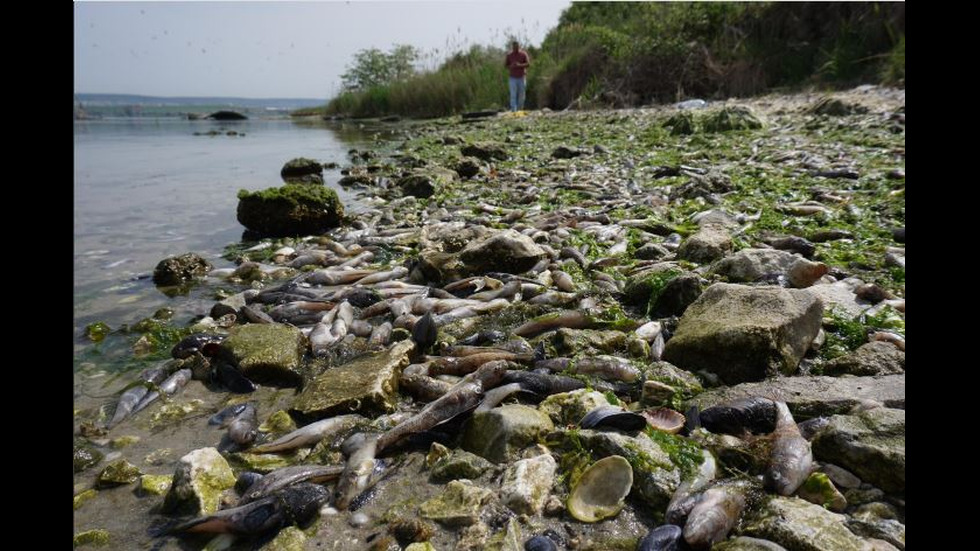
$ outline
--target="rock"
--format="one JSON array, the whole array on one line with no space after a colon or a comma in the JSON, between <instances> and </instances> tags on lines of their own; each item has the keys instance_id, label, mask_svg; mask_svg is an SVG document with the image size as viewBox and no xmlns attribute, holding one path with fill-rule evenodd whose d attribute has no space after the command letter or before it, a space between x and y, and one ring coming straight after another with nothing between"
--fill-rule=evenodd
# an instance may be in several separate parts
<instances>
[{"instance_id":1,"label":"rock","mask_svg":"<svg viewBox=\"0 0 980 551\"><path fill-rule=\"evenodd\" d=\"M661 318L673 316L682 316L687 307L691 304L702 294L703 290L700 277L692 273L681 274L667 282L655 300L651 302L648 315L652 318Z\"/></svg>"},{"instance_id":2,"label":"rock","mask_svg":"<svg viewBox=\"0 0 980 551\"><path fill-rule=\"evenodd\" d=\"M864 540L850 532L845 526L845 516L830 512L821 507L796 498L773 496L753 520L747 522L742 531L743 534L767 539L794 551L864 551L865 546Z\"/></svg>"},{"instance_id":3,"label":"rock","mask_svg":"<svg viewBox=\"0 0 980 551\"><path fill-rule=\"evenodd\" d=\"M458 479L475 479L481 476L488 469L493 465L481 457L469 452L458 450L436 461L432 468L432 478L438 482L445 482Z\"/></svg>"},{"instance_id":4,"label":"rock","mask_svg":"<svg viewBox=\"0 0 980 551\"><path fill-rule=\"evenodd\" d=\"M842 513L847 506L847 502L845 498L837 489L826 474L814 472L807 479L795 494L800 498L838 513Z\"/></svg>"},{"instance_id":5,"label":"rock","mask_svg":"<svg viewBox=\"0 0 980 551\"><path fill-rule=\"evenodd\" d=\"M709 227L715 227L735 230L739 228L741 224L735 216L723 209L710 209L710 210L699 212L693 216L694 221L702 228ZM729 191L733 189L730 180L725 174L712 171L704 175L695 175L696 178L709 183L714 191Z\"/></svg>"},{"instance_id":6,"label":"rock","mask_svg":"<svg viewBox=\"0 0 980 551\"><path fill-rule=\"evenodd\" d=\"M627 335L621 331L607 330L586 330L560 328L553 335L551 341L555 348L556 353L561 356L573 356L586 353L592 355L610 353L625 346Z\"/></svg>"},{"instance_id":7,"label":"rock","mask_svg":"<svg viewBox=\"0 0 980 551\"><path fill-rule=\"evenodd\" d=\"M905 550L905 525L893 518L882 518L872 512L865 510L856 512L847 519L847 526L855 535L883 540L903 551Z\"/></svg>"},{"instance_id":8,"label":"rock","mask_svg":"<svg viewBox=\"0 0 980 551\"><path fill-rule=\"evenodd\" d=\"M409 175L398 180L396 184L402 191L404 195L420 198L427 198L432 196L452 183L456 174L452 171L440 168L434 168L432 169L425 169L415 170Z\"/></svg>"},{"instance_id":9,"label":"rock","mask_svg":"<svg viewBox=\"0 0 980 551\"><path fill-rule=\"evenodd\" d=\"M682 396L691 397L700 393L704 390L698 378L691 373L677 367L666 361L655 362L646 367L642 368L645 382L644 385L644 394L646 391L646 383L655 382L668 385L676 391L681 392Z\"/></svg>"},{"instance_id":10,"label":"rock","mask_svg":"<svg viewBox=\"0 0 980 551\"><path fill-rule=\"evenodd\" d=\"M194 279L204 278L213 267L211 263L195 253L189 253L176 257L169 257L159 262L155 268L153 276L154 285L162 286L176 286L184 284Z\"/></svg>"},{"instance_id":11,"label":"rock","mask_svg":"<svg viewBox=\"0 0 980 551\"><path fill-rule=\"evenodd\" d=\"M789 269L800 257L782 250L770 249L743 249L728 257L720 260L711 266L711 273L727 277L730 282L753 282L758 281L772 274L785 274Z\"/></svg>"},{"instance_id":12,"label":"rock","mask_svg":"<svg viewBox=\"0 0 980 551\"><path fill-rule=\"evenodd\" d=\"M438 551L430 542L418 542L408 545L405 549L405 551Z\"/></svg>"},{"instance_id":13,"label":"rock","mask_svg":"<svg viewBox=\"0 0 980 551\"><path fill-rule=\"evenodd\" d=\"M515 274L519 274L528 270L547 255L545 251L535 243L531 238L512 229L506 229L495 233L484 239L470 244L460 251L458 258L463 263L465 272L470 275L481 275L491 271L497 271Z\"/></svg>"},{"instance_id":14,"label":"rock","mask_svg":"<svg viewBox=\"0 0 980 551\"><path fill-rule=\"evenodd\" d=\"M809 287L818 281L829 272L830 268L825 264L808 260L804 258L798 258L788 269L786 275L789 285L795 288L805 288Z\"/></svg>"},{"instance_id":15,"label":"rock","mask_svg":"<svg viewBox=\"0 0 980 551\"><path fill-rule=\"evenodd\" d=\"M679 186L674 187L667 198L671 203L681 201L685 199L694 199L702 197L712 202L711 197L718 197L714 194L732 191L733 188L729 177L716 171L702 175L690 173L690 180ZM730 227L737 227L737 223L731 215L724 213L722 219L718 219L720 211L714 209L708 212L707 217L703 214L699 214L696 219L700 226L712 224Z\"/></svg>"},{"instance_id":16,"label":"rock","mask_svg":"<svg viewBox=\"0 0 980 551\"><path fill-rule=\"evenodd\" d=\"M680 111L670 116L663 124L664 128L669 128L672 135L688 135L696 133L697 127L694 114L689 111Z\"/></svg>"},{"instance_id":17,"label":"rock","mask_svg":"<svg viewBox=\"0 0 980 551\"><path fill-rule=\"evenodd\" d=\"M678 258L701 264L709 263L724 257L732 248L731 237L727 231L718 226L711 225L703 227L686 239L681 244L677 251Z\"/></svg>"},{"instance_id":18,"label":"rock","mask_svg":"<svg viewBox=\"0 0 980 551\"><path fill-rule=\"evenodd\" d=\"M273 539L260 548L264 551L304 551L307 547L308 536L297 526L289 526L279 531Z\"/></svg>"},{"instance_id":19,"label":"rock","mask_svg":"<svg viewBox=\"0 0 980 551\"><path fill-rule=\"evenodd\" d=\"M110 541L110 534L108 531L99 529L98 529L81 532L74 536L73 541L73 548L86 545L103 546L108 545Z\"/></svg>"},{"instance_id":20,"label":"rock","mask_svg":"<svg viewBox=\"0 0 980 551\"><path fill-rule=\"evenodd\" d=\"M655 380L648 380L643 382L641 401L644 405L659 406L668 405L678 390L673 387Z\"/></svg>"},{"instance_id":21,"label":"rock","mask_svg":"<svg viewBox=\"0 0 980 551\"><path fill-rule=\"evenodd\" d=\"M787 403L797 421L848 412L855 406L868 401L879 402L890 408L905 408L905 374L875 377L849 377L843 378L824 376L778 378L759 383L746 383L731 387L712 389L701 394L686 403L684 408L696 405L703 410L712 406L744 398L774 394Z\"/></svg>"},{"instance_id":22,"label":"rock","mask_svg":"<svg viewBox=\"0 0 980 551\"><path fill-rule=\"evenodd\" d=\"M816 250L815 245L806 239L798 236L785 236L781 237L767 238L766 242L775 249L786 251L799 254L805 258L812 258Z\"/></svg>"},{"instance_id":23,"label":"rock","mask_svg":"<svg viewBox=\"0 0 980 551\"><path fill-rule=\"evenodd\" d=\"M490 534L490 529L484 522L478 522L470 526L463 528L460 532L460 536L455 548L456 551L484 551L485 544Z\"/></svg>"},{"instance_id":24,"label":"rock","mask_svg":"<svg viewBox=\"0 0 980 551\"><path fill-rule=\"evenodd\" d=\"M479 174L482 166L471 158L464 158L456 165L455 170L460 177L467 178L471 178Z\"/></svg>"},{"instance_id":25,"label":"rock","mask_svg":"<svg viewBox=\"0 0 980 551\"><path fill-rule=\"evenodd\" d=\"M554 425L548 415L532 407L521 405L504 405L487 411L476 412L467 423L463 436L462 448L496 463L516 460L521 449L536 443L540 435L554 430Z\"/></svg>"},{"instance_id":26,"label":"rock","mask_svg":"<svg viewBox=\"0 0 980 551\"><path fill-rule=\"evenodd\" d=\"M607 432L583 429L578 431L578 437L583 447L591 452L594 460L616 454L626 458L633 470L633 481L632 490L641 499L643 504L654 510L664 510L681 480L681 470L673 461L670 454L659 444L642 432L634 438L618 432ZM681 438L663 433L658 433L657 437L678 446L682 445Z\"/></svg>"},{"instance_id":27,"label":"rock","mask_svg":"<svg viewBox=\"0 0 980 551\"><path fill-rule=\"evenodd\" d=\"M96 487L103 488L129 484L136 481L142 474L137 467L122 458L109 464L102 470L97 479Z\"/></svg>"},{"instance_id":28,"label":"rock","mask_svg":"<svg viewBox=\"0 0 980 551\"><path fill-rule=\"evenodd\" d=\"M485 161L489 161L493 159L502 160L507 160L509 157L502 145L490 142L478 142L461 148L461 155L475 157Z\"/></svg>"},{"instance_id":29,"label":"rock","mask_svg":"<svg viewBox=\"0 0 980 551\"><path fill-rule=\"evenodd\" d=\"M468 481L455 480L448 483L445 492L423 503L418 510L423 518L430 519L448 526L464 526L471 525L477 522L485 504L489 502L493 495L491 491L477 486Z\"/></svg>"},{"instance_id":30,"label":"rock","mask_svg":"<svg viewBox=\"0 0 980 551\"><path fill-rule=\"evenodd\" d=\"M237 316L242 307L246 306L246 301L244 293L237 293L215 303L210 310L209 316L216 320L228 314L233 314Z\"/></svg>"},{"instance_id":31,"label":"rock","mask_svg":"<svg viewBox=\"0 0 980 551\"><path fill-rule=\"evenodd\" d=\"M219 110L204 117L207 119L223 121L230 120L246 120L249 118L245 115L234 111L226 110Z\"/></svg>"},{"instance_id":32,"label":"rock","mask_svg":"<svg viewBox=\"0 0 980 551\"><path fill-rule=\"evenodd\" d=\"M99 463L104 457L103 453L91 445L84 439L76 439L74 444L73 455L73 466L75 474L81 472Z\"/></svg>"},{"instance_id":33,"label":"rock","mask_svg":"<svg viewBox=\"0 0 980 551\"><path fill-rule=\"evenodd\" d=\"M306 346L306 339L297 328L277 323L251 324L232 328L227 338L219 345L218 358L238 366L246 378L258 383L289 387L298 386L302 383L302 376L299 369Z\"/></svg>"},{"instance_id":34,"label":"rock","mask_svg":"<svg viewBox=\"0 0 980 551\"><path fill-rule=\"evenodd\" d=\"M93 342L100 342L111 332L111 328L105 323L100 321L101 322L95 322L87 325L85 329L85 335Z\"/></svg>"},{"instance_id":35,"label":"rock","mask_svg":"<svg viewBox=\"0 0 980 551\"><path fill-rule=\"evenodd\" d=\"M768 466L771 453L771 440L765 438L749 439L744 440L731 435L710 433L705 429L698 429L691 434L691 438L699 445L710 450L713 455L717 457L718 462L726 468L753 475L762 475Z\"/></svg>"},{"instance_id":36,"label":"rock","mask_svg":"<svg viewBox=\"0 0 980 551\"><path fill-rule=\"evenodd\" d=\"M338 180L337 184L344 188L349 187L368 187L374 185L374 179L370 176L363 174L353 174L344 176Z\"/></svg>"},{"instance_id":37,"label":"rock","mask_svg":"<svg viewBox=\"0 0 980 551\"><path fill-rule=\"evenodd\" d=\"M508 466L503 476L500 493L501 500L505 505L518 514L536 515L541 512L548 497L554 480L557 468L557 461L549 454L544 454L536 457L520 460Z\"/></svg>"},{"instance_id":38,"label":"rock","mask_svg":"<svg viewBox=\"0 0 980 551\"><path fill-rule=\"evenodd\" d=\"M79 493L73 496L73 510L77 510L83 506L84 504L98 495L98 491L94 489L90 488Z\"/></svg>"},{"instance_id":39,"label":"rock","mask_svg":"<svg viewBox=\"0 0 980 551\"><path fill-rule=\"evenodd\" d=\"M839 99L826 96L819 99L805 111L810 114L832 116L843 116L867 113L868 109L860 104L846 103Z\"/></svg>"},{"instance_id":40,"label":"rock","mask_svg":"<svg viewBox=\"0 0 980 551\"><path fill-rule=\"evenodd\" d=\"M656 243L648 243L635 250L634 255L635 258L643 260L655 260L663 258L671 253L664 247Z\"/></svg>"},{"instance_id":41,"label":"rock","mask_svg":"<svg viewBox=\"0 0 980 551\"><path fill-rule=\"evenodd\" d=\"M587 150L560 145L551 153L551 157L557 159L569 159L589 154Z\"/></svg>"},{"instance_id":42,"label":"rock","mask_svg":"<svg viewBox=\"0 0 980 551\"><path fill-rule=\"evenodd\" d=\"M524 551L523 539L519 524L516 518L512 517L507 520L508 521L503 532L499 531L492 535L486 543L485 551Z\"/></svg>"},{"instance_id":43,"label":"rock","mask_svg":"<svg viewBox=\"0 0 980 551\"><path fill-rule=\"evenodd\" d=\"M852 352L827 362L823 367L823 373L831 375L851 375L864 376L898 374L905 373L905 352L900 350L891 343L880 341L872 341L861 346Z\"/></svg>"},{"instance_id":44,"label":"rock","mask_svg":"<svg viewBox=\"0 0 980 551\"><path fill-rule=\"evenodd\" d=\"M434 526L417 518L399 517L388 524L388 532L396 538L399 544L406 546L412 543L424 542L430 539L433 535L435 531Z\"/></svg>"},{"instance_id":45,"label":"rock","mask_svg":"<svg viewBox=\"0 0 980 551\"><path fill-rule=\"evenodd\" d=\"M679 276L683 271L675 262L659 262L632 276L625 286L623 301L627 304L647 306L651 302L655 302L666 286L671 280Z\"/></svg>"},{"instance_id":46,"label":"rock","mask_svg":"<svg viewBox=\"0 0 980 551\"><path fill-rule=\"evenodd\" d=\"M820 329L823 307L820 301L805 291L768 287L751 287L721 283L710 286L685 312L674 336L667 342L663 359L690 371L704 370L717 374L727 385L762 379L780 372L789 374L796 370L801 359Z\"/></svg>"},{"instance_id":47,"label":"rock","mask_svg":"<svg viewBox=\"0 0 980 551\"><path fill-rule=\"evenodd\" d=\"M817 470L827 475L829 479L833 482L835 486L847 489L854 489L859 488L861 484L861 480L856 476L850 472L834 464L825 463L818 466Z\"/></svg>"},{"instance_id":48,"label":"rock","mask_svg":"<svg viewBox=\"0 0 980 551\"><path fill-rule=\"evenodd\" d=\"M838 309L842 310L847 316L852 318L859 315L871 305L858 303L854 290L864 282L853 277L830 284L820 284L807 287L806 291L819 298L824 304L827 311Z\"/></svg>"},{"instance_id":49,"label":"rock","mask_svg":"<svg viewBox=\"0 0 980 551\"><path fill-rule=\"evenodd\" d=\"M711 547L712 551L787 551L784 547L770 541L761 539L744 536L742 536L723 541Z\"/></svg>"},{"instance_id":50,"label":"rock","mask_svg":"<svg viewBox=\"0 0 980 551\"><path fill-rule=\"evenodd\" d=\"M148 495L163 496L168 492L172 484L173 475L150 475L146 474L140 477L139 492L143 495Z\"/></svg>"},{"instance_id":51,"label":"rock","mask_svg":"<svg viewBox=\"0 0 980 551\"><path fill-rule=\"evenodd\" d=\"M817 460L837 464L851 471L862 479L890 493L904 495L905 491L905 411L900 409L876 408L853 415L836 415L831 417L829 425L817 435L812 444L814 456Z\"/></svg>"},{"instance_id":52,"label":"rock","mask_svg":"<svg viewBox=\"0 0 980 551\"><path fill-rule=\"evenodd\" d=\"M227 462L215 448L201 448L193 451L182 457L177 464L171 488L164 499L162 511L166 513L183 513L193 515L208 515L217 511L221 493L235 486L236 477Z\"/></svg>"},{"instance_id":53,"label":"rock","mask_svg":"<svg viewBox=\"0 0 980 551\"><path fill-rule=\"evenodd\" d=\"M609 406L610 404L605 395L597 391L585 389L579 389L570 392L553 394L549 396L539 404L538 410L548 415L555 425L561 426L568 425L576 425L589 412L601 406Z\"/></svg>"},{"instance_id":54,"label":"rock","mask_svg":"<svg viewBox=\"0 0 980 551\"><path fill-rule=\"evenodd\" d=\"M344 211L336 192L329 187L294 184L287 184L283 186L252 192L240 190L238 194L237 220L244 226L250 230L264 236L280 237L291 236L302 236L321 233L331 228L339 226L343 218Z\"/></svg>"},{"instance_id":55,"label":"rock","mask_svg":"<svg viewBox=\"0 0 980 551\"><path fill-rule=\"evenodd\" d=\"M733 105L735 106L726 106L719 110L707 113L702 120L702 126L705 132L721 132L737 130L742 130L759 129L763 127L763 122L754 112L751 108L744 106Z\"/></svg>"},{"instance_id":56,"label":"rock","mask_svg":"<svg viewBox=\"0 0 980 551\"><path fill-rule=\"evenodd\" d=\"M409 340L396 343L387 350L361 357L345 365L329 368L313 379L293 401L290 412L312 420L345 413L358 412L370 415L395 412L398 395L398 381L402 368L409 364L409 355L415 344Z\"/></svg>"},{"instance_id":57,"label":"rock","mask_svg":"<svg viewBox=\"0 0 980 551\"><path fill-rule=\"evenodd\" d=\"M899 243L905 243L905 226L893 229L892 232L892 236L895 241Z\"/></svg>"},{"instance_id":58,"label":"rock","mask_svg":"<svg viewBox=\"0 0 980 551\"><path fill-rule=\"evenodd\" d=\"M288 182L292 178L301 177L307 175L321 175L323 168L321 163L315 160L301 157L295 158L285 163L281 170L280 174L283 179Z\"/></svg>"}]
</instances>

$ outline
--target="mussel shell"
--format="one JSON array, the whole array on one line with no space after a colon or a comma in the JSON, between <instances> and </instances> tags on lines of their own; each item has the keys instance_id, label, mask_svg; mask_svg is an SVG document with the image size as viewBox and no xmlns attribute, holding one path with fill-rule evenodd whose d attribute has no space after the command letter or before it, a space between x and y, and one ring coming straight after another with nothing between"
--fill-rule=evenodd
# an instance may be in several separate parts
<instances>
[{"instance_id":1,"label":"mussel shell","mask_svg":"<svg viewBox=\"0 0 980 551\"><path fill-rule=\"evenodd\" d=\"M537 535L525 541L524 546L525 551L558 551L558 545L551 539L543 535Z\"/></svg>"},{"instance_id":2,"label":"mussel shell","mask_svg":"<svg viewBox=\"0 0 980 551\"><path fill-rule=\"evenodd\" d=\"M702 426L711 432L727 434L738 436L746 431L756 434L766 434L774 431L776 424L776 407L774 402L766 398L755 396L708 408L699 413Z\"/></svg>"},{"instance_id":3,"label":"mussel shell","mask_svg":"<svg viewBox=\"0 0 980 551\"><path fill-rule=\"evenodd\" d=\"M646 418L639 414L626 411L620 408L611 406L602 406L591 411L583 417L579 424L583 428L589 429L598 428L610 428L625 431L635 431L643 429L647 424Z\"/></svg>"},{"instance_id":4,"label":"mussel shell","mask_svg":"<svg viewBox=\"0 0 980 551\"><path fill-rule=\"evenodd\" d=\"M238 477L235 484L235 489L240 495L244 495L247 490L256 482L264 477L262 474L250 471L243 471Z\"/></svg>"},{"instance_id":5,"label":"mussel shell","mask_svg":"<svg viewBox=\"0 0 980 551\"><path fill-rule=\"evenodd\" d=\"M675 525L667 524L653 529L641 540L636 551L676 551L682 548L683 535L683 531L681 527Z\"/></svg>"},{"instance_id":6,"label":"mussel shell","mask_svg":"<svg viewBox=\"0 0 980 551\"><path fill-rule=\"evenodd\" d=\"M412 339L416 344L419 350L424 352L434 345L438 336L438 331L431 312L428 312L416 322L412 330Z\"/></svg>"},{"instance_id":7,"label":"mussel shell","mask_svg":"<svg viewBox=\"0 0 980 551\"><path fill-rule=\"evenodd\" d=\"M208 333L197 333L188 336L181 340L172 348L171 353L172 357L176 359L185 359L191 356L196 352L200 352L207 357L211 357L217 352L218 346L226 337L225 335L212 334Z\"/></svg>"}]
</instances>

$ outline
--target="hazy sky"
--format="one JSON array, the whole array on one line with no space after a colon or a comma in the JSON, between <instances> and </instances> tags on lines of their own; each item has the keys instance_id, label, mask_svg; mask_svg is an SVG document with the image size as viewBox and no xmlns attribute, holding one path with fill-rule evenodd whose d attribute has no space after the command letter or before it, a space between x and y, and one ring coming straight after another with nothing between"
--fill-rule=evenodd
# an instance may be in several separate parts
<instances>
[{"instance_id":1,"label":"hazy sky","mask_svg":"<svg viewBox=\"0 0 980 551\"><path fill-rule=\"evenodd\" d=\"M120 93L165 96L209 96L327 98L339 90L340 77L355 52L373 46L387 51L393 44L409 43L428 53L427 64L431 66L450 52L481 43L505 47L507 36L515 34L538 46L570 1L536 0L532 1L450 1L221 2L74 2L74 92L79 93Z\"/></svg>"}]
</instances>

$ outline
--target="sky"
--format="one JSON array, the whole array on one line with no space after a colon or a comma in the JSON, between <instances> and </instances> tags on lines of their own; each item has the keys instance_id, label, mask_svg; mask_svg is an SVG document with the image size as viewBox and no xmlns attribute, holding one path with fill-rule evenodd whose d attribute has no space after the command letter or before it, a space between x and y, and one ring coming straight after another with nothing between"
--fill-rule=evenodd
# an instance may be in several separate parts
<instances>
[{"instance_id":1,"label":"sky","mask_svg":"<svg viewBox=\"0 0 980 551\"><path fill-rule=\"evenodd\" d=\"M394 44L411 44L426 53L421 63L433 68L448 54L478 44L506 47L508 36L515 35L532 45L539 45L548 31L556 25L562 10L570 5L568 0L482 1L359 1L313 2L74 2L74 93L109 93L163 96L224 96L258 98L330 98L340 90L341 77L355 52L371 47L388 51Z\"/></svg>"}]
</instances>

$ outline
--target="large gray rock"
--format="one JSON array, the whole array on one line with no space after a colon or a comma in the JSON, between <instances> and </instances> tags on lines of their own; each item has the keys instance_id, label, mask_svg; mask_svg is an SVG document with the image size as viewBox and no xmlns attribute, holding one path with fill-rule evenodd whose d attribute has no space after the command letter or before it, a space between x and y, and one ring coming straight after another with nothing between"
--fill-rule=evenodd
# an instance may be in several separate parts
<instances>
[{"instance_id":1,"label":"large gray rock","mask_svg":"<svg viewBox=\"0 0 980 551\"><path fill-rule=\"evenodd\" d=\"M674 337L668 341L663 356L665 360L690 371L706 370L715 373L727 384L755 381L780 373L793 373L820 329L823 308L821 302L805 291L768 287L752 287L720 283L711 286L685 311Z\"/></svg>"},{"instance_id":2,"label":"large gray rock","mask_svg":"<svg viewBox=\"0 0 980 551\"><path fill-rule=\"evenodd\" d=\"M549 454L543 454L536 457L520 460L508 466L503 476L500 494L502 502L516 513L532 515L540 513L550 493L557 469L557 461Z\"/></svg>"},{"instance_id":3,"label":"large gray rock","mask_svg":"<svg viewBox=\"0 0 980 551\"><path fill-rule=\"evenodd\" d=\"M554 430L554 425L548 416L534 408L522 405L505 405L486 411L474 413L466 426L462 442L463 448L496 463L501 463L515 460L522 449L537 442L539 436Z\"/></svg>"},{"instance_id":4,"label":"large gray rock","mask_svg":"<svg viewBox=\"0 0 980 551\"><path fill-rule=\"evenodd\" d=\"M874 377L834 377L824 376L802 377L782 377L759 383L746 383L735 386L712 389L700 394L686 403L685 407L696 405L703 410L712 406L744 398L774 394L787 403L797 421L823 416L846 413L859 404L870 401L881 403L890 408L905 408L905 374Z\"/></svg>"},{"instance_id":5,"label":"large gray rock","mask_svg":"<svg viewBox=\"0 0 980 551\"><path fill-rule=\"evenodd\" d=\"M518 274L528 270L547 255L531 238L512 229L507 229L498 232L480 241L470 244L459 253L459 258L468 273L474 275L480 275L490 271L497 271Z\"/></svg>"},{"instance_id":6,"label":"large gray rock","mask_svg":"<svg viewBox=\"0 0 980 551\"><path fill-rule=\"evenodd\" d=\"M732 255L722 259L712 265L711 272L726 277L733 282L754 282L772 274L785 274L799 257L786 251L771 249L743 249Z\"/></svg>"},{"instance_id":7,"label":"large gray rock","mask_svg":"<svg viewBox=\"0 0 980 551\"><path fill-rule=\"evenodd\" d=\"M402 368L409 364L409 354L414 348L414 342L407 340L396 343L388 350L364 356L342 366L329 368L312 380L294 400L290 412L308 419L319 419L344 413L357 412L372 415L395 412L398 393L398 382Z\"/></svg>"},{"instance_id":8,"label":"large gray rock","mask_svg":"<svg viewBox=\"0 0 980 551\"><path fill-rule=\"evenodd\" d=\"M813 452L816 459L837 464L851 471L862 479L890 493L904 495L905 491L905 410L890 408L876 408L853 415L836 415L831 418L829 426L819 432L813 442Z\"/></svg>"},{"instance_id":9,"label":"large gray rock","mask_svg":"<svg viewBox=\"0 0 980 551\"><path fill-rule=\"evenodd\" d=\"M709 263L724 257L732 248L731 237L727 230L717 225L707 225L700 228L699 231L687 238L678 249L676 257L701 264Z\"/></svg>"},{"instance_id":10,"label":"large gray rock","mask_svg":"<svg viewBox=\"0 0 980 551\"><path fill-rule=\"evenodd\" d=\"M663 510L669 502L681 479L681 470L673 462L670 455L659 444L643 433L633 438L622 433L588 430L580 430L577 435L583 447L592 452L593 458L597 459L611 455L620 455L627 459L633 470L633 485L632 492L636 493L645 505L654 510ZM665 438L674 439L679 437L664 434Z\"/></svg>"},{"instance_id":11,"label":"large gray rock","mask_svg":"<svg viewBox=\"0 0 980 551\"><path fill-rule=\"evenodd\" d=\"M246 377L256 382L280 386L299 386L302 382L302 376L299 370L301 361L306 348L306 339L297 328L277 323L268 324L250 324L232 328L228 336L220 345L218 355L220 359L238 366Z\"/></svg>"},{"instance_id":12,"label":"large gray rock","mask_svg":"<svg viewBox=\"0 0 980 551\"><path fill-rule=\"evenodd\" d=\"M164 500L162 512L169 513L178 512L195 515L208 515L217 511L220 500L221 493L235 485L236 478L230 466L215 448L203 448L192 451L180 459L174 474L172 485Z\"/></svg>"},{"instance_id":13,"label":"large gray rock","mask_svg":"<svg viewBox=\"0 0 980 551\"><path fill-rule=\"evenodd\" d=\"M770 499L754 519L746 524L741 533L747 535L762 538L779 544L791 551L865 551L866 547L865 541L848 530L845 526L846 517L829 511L820 506L809 503L798 498L788 498L775 496Z\"/></svg>"},{"instance_id":14,"label":"large gray rock","mask_svg":"<svg viewBox=\"0 0 980 551\"><path fill-rule=\"evenodd\" d=\"M905 352L899 349L891 343L879 341L872 341L861 346L852 352L826 363L823 367L824 373L832 375L844 374L862 376L896 374L905 373Z\"/></svg>"}]
</instances>

